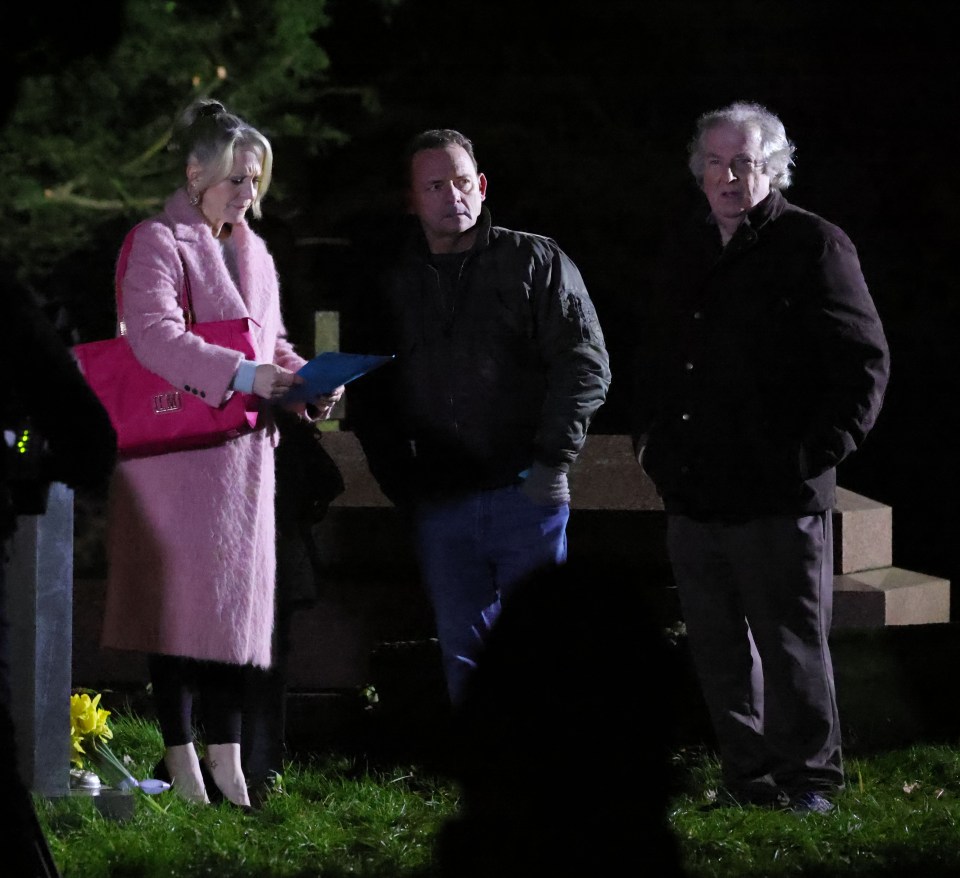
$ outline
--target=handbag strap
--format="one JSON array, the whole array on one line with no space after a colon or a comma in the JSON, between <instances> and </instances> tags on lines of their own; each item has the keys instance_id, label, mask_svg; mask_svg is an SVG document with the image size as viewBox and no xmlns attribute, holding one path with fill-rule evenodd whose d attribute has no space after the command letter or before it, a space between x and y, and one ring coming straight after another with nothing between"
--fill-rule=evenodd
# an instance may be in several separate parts
<instances>
[{"instance_id":1,"label":"handbag strap","mask_svg":"<svg viewBox=\"0 0 960 878\"><path fill-rule=\"evenodd\" d=\"M122 281L125 275L135 233L143 223L137 223L126 235L123 241L117 262L115 274L115 292L119 331L120 336L126 335L126 330L122 307ZM189 274L179 246L177 244L177 252L180 259L184 277L184 288L180 304L185 324L189 327L195 323L195 317L192 306L192 295Z\"/></svg>"},{"instance_id":2,"label":"handbag strap","mask_svg":"<svg viewBox=\"0 0 960 878\"><path fill-rule=\"evenodd\" d=\"M183 272L184 280L184 295L186 302L186 306L181 301L181 307L185 324L189 327L195 323L195 315L192 306L192 293L190 279L186 264L179 246L177 244L177 250Z\"/></svg>"}]
</instances>

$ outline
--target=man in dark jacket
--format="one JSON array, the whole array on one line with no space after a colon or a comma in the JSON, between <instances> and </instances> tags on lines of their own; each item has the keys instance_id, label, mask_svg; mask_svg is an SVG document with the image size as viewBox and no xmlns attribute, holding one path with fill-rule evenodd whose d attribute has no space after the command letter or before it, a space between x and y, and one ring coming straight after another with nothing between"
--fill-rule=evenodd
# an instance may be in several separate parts
<instances>
[{"instance_id":1,"label":"man in dark jacket","mask_svg":"<svg viewBox=\"0 0 960 878\"><path fill-rule=\"evenodd\" d=\"M395 382L389 403L379 408L376 428L356 425L374 474L392 501L412 510L422 576L433 607L449 696L457 704L484 632L496 614L500 598L531 571L566 560L566 526L569 514L568 472L581 450L591 420L605 399L610 380L608 357L597 316L577 267L550 238L494 226L484 206L488 180L478 170L471 141L457 131L442 129L423 132L414 139L407 154L409 212L415 216L410 241L384 278L389 351L398 359L377 378Z\"/></svg>"},{"instance_id":2,"label":"man in dark jacket","mask_svg":"<svg viewBox=\"0 0 960 878\"><path fill-rule=\"evenodd\" d=\"M832 612L832 508L835 503L836 466L861 445L878 417L888 379L889 353L882 326L862 275L855 248L841 229L785 201L794 148L778 118L757 104L737 103L702 116L690 148L690 169L708 201L711 213L672 235L677 249L668 254L642 323L634 405L634 447L639 461L657 486L667 513L667 545L694 661L719 744L726 793L738 803L788 804L797 811L831 809L830 794L843 785L841 738L828 637Z\"/></svg>"}]
</instances>

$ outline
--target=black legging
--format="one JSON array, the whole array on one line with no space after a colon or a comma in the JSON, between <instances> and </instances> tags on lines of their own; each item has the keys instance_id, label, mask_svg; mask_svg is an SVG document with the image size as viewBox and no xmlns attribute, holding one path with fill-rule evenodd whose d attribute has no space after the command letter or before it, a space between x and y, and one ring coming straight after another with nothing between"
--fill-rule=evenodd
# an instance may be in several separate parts
<instances>
[{"instance_id":1,"label":"black legging","mask_svg":"<svg viewBox=\"0 0 960 878\"><path fill-rule=\"evenodd\" d=\"M153 700L164 743L167 747L183 745L194 740L194 718L204 740L215 744L240 742L244 676L247 666L199 660L186 657L155 654L151 654L146 658L153 689ZM199 708L195 718L193 708L195 695L199 700Z\"/></svg>"}]
</instances>

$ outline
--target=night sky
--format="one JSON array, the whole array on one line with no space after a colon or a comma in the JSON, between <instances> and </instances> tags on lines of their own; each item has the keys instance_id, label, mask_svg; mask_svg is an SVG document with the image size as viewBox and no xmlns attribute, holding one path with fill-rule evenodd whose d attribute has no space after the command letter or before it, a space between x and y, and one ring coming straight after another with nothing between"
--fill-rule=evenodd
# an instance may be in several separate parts
<instances>
[{"instance_id":1,"label":"night sky","mask_svg":"<svg viewBox=\"0 0 960 878\"><path fill-rule=\"evenodd\" d=\"M957 286L952 269L957 162L952 128L958 81L955 44L937 6L913 3L801 2L589 2L566 14L555 3L406 0L389 28L377 25L369 0L339 0L331 6L336 23L328 44L340 77L374 78L380 90L383 111L373 120L358 122L353 146L317 165L318 188L305 225L316 236L347 235L395 209L396 158L408 136L425 127L456 127L472 138L488 182L487 204L497 223L553 236L578 264L597 307L611 353L614 378L609 401L595 421L594 432L627 432L628 405L616 376L632 348L627 319L636 298L644 295L657 243L674 219L703 200L686 168L686 145L698 114L737 99L757 100L781 116L798 152L788 199L842 226L854 243L891 343L892 375L884 412L863 448L839 469L840 485L893 507L895 565L952 579L957 594L956 512L958 480L953 427L958 384L954 359ZM309 269L320 302L333 307L344 289L328 248Z\"/></svg>"}]
</instances>

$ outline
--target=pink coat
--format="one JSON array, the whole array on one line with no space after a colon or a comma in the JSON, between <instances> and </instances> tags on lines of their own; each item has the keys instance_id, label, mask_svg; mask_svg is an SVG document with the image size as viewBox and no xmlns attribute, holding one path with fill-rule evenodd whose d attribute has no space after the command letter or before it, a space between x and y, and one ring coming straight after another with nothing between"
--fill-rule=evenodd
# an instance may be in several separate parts
<instances>
[{"instance_id":1,"label":"pink coat","mask_svg":"<svg viewBox=\"0 0 960 878\"><path fill-rule=\"evenodd\" d=\"M124 461L115 470L109 493L107 544L108 581L102 643L105 647L261 666L270 665L275 583L274 430L269 427L219 447ZM271 361L296 371L304 362L285 338L275 264L262 239L244 223L234 226L230 241L235 245L240 288L232 280L218 242L181 189L167 200L164 211L137 230L122 287L124 316L131 348L144 365L177 385L201 388L212 405L224 399L241 357L237 351L211 346L186 330L176 299L184 281L178 246L189 274L196 320L203 321L250 315L259 326L254 327L259 362Z\"/></svg>"}]
</instances>

